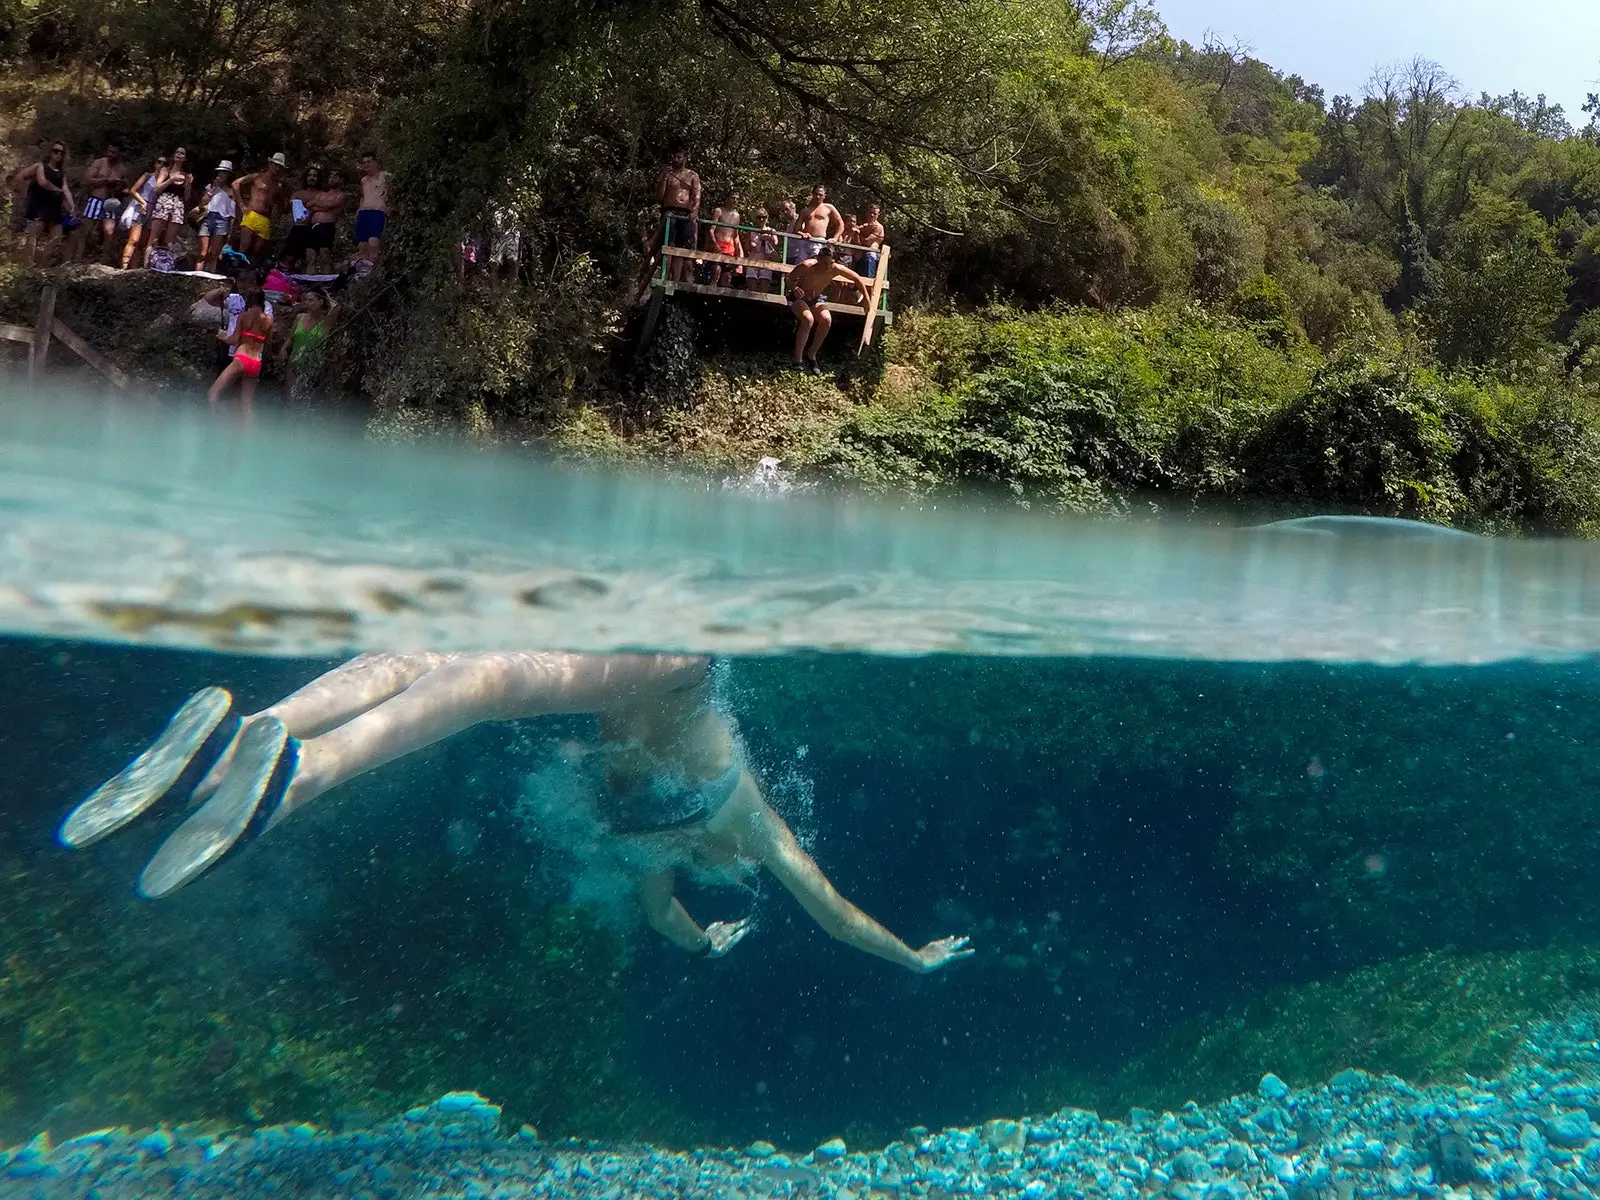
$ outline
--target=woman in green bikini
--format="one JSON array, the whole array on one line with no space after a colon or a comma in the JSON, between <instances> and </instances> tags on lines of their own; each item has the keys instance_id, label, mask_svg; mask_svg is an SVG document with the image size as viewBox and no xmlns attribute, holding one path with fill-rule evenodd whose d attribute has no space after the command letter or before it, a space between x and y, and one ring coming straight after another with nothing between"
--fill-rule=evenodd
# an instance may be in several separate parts
<instances>
[{"instance_id":1,"label":"woman in green bikini","mask_svg":"<svg viewBox=\"0 0 1600 1200\"><path fill-rule=\"evenodd\" d=\"M329 330L336 306L322 289L313 289L307 292L302 303L302 309L296 317L289 336L280 353L280 360L285 366L285 384L291 395L295 394L304 374L310 367Z\"/></svg>"},{"instance_id":2,"label":"woman in green bikini","mask_svg":"<svg viewBox=\"0 0 1600 1200\"><path fill-rule=\"evenodd\" d=\"M484 654L364 654L255 715L233 720L229 693L209 687L188 700L152 746L72 811L59 830L62 844L79 850L110 835L167 798L181 799L182 781L205 772L193 794L200 804L164 843L142 873L138 889L148 898L162 897L188 883L228 854L346 780L477 724L556 714L594 714L608 752L601 818L633 870L637 901L650 926L692 955L724 955L749 932L748 920L699 926L675 896L676 872L684 869L732 880L759 867L768 869L829 935L921 974L973 953L964 937L940 938L915 951L839 894L765 799L732 731L710 704L708 661L692 656L508 652Z\"/></svg>"}]
</instances>

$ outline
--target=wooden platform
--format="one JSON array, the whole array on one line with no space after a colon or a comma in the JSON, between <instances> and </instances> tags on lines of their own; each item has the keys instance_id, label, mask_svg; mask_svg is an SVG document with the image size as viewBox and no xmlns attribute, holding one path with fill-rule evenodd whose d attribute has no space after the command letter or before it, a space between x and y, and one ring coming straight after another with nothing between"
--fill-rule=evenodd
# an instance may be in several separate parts
<instances>
[{"instance_id":1,"label":"wooden platform","mask_svg":"<svg viewBox=\"0 0 1600 1200\"><path fill-rule=\"evenodd\" d=\"M671 281L655 281L651 286L662 290L668 297L679 292L745 300L788 307L788 297L782 294L745 288L731 288L687 282ZM829 311L864 317L867 309L858 304L829 301L825 304ZM892 314L884 310L878 314L888 324L892 324Z\"/></svg>"},{"instance_id":2,"label":"wooden platform","mask_svg":"<svg viewBox=\"0 0 1600 1200\"><path fill-rule=\"evenodd\" d=\"M786 261L749 258L706 249L689 250L665 244L667 231L664 224L659 266L651 280L651 299L640 341L641 350L648 343L655 329L664 299L679 293L701 295L724 299L740 300L788 307L787 277L796 267ZM845 250L878 254L877 271L868 281L869 291L865 304L829 300L825 306L830 312L865 318L857 350L858 355L870 344L879 319L887 326L893 322L887 303L890 245L884 244L875 249L838 243ZM674 259L686 259L698 264L712 264L743 267L746 271L771 272L779 289L775 292L749 288L731 288L669 278L669 264ZM787 259L789 235L779 233L781 258ZM763 233L754 227L738 226L740 232Z\"/></svg>"}]
</instances>

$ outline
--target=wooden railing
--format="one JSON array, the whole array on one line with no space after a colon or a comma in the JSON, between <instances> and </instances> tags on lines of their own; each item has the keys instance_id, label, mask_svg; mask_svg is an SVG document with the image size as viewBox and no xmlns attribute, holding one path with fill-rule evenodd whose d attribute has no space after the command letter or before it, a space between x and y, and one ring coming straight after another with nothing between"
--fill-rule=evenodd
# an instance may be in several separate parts
<instances>
[{"instance_id":1,"label":"wooden railing","mask_svg":"<svg viewBox=\"0 0 1600 1200\"><path fill-rule=\"evenodd\" d=\"M24 343L29 346L28 372L31 381L44 367L52 337L58 339L82 359L104 375L119 388L128 389L131 381L124 373L62 321L54 315L57 294L55 285L49 284L43 288L36 324L32 327L0 323L0 339Z\"/></svg>"},{"instance_id":2,"label":"wooden railing","mask_svg":"<svg viewBox=\"0 0 1600 1200\"><path fill-rule=\"evenodd\" d=\"M712 221L698 221L697 240L706 229L733 230L742 251L745 247L746 233L778 241L778 258L768 259L699 248L688 249L670 245L671 221L687 219L667 214L663 219L660 261L651 283L656 292L646 324L645 341L653 329L661 295L678 290L701 294L785 305L789 303L787 277L800 263L790 261L792 244L810 248L827 240L770 229ZM874 248L841 242L827 242L837 250L849 251L858 263L861 255L877 255L876 269L871 276L863 276L869 286L863 304L829 299L828 310L865 317L858 352L870 344L878 318L891 319L888 304L890 247L886 242ZM670 263L675 259L696 263L744 267L747 286L741 289L670 278ZM750 287L751 271L770 271L778 285L776 291L764 291Z\"/></svg>"}]
</instances>

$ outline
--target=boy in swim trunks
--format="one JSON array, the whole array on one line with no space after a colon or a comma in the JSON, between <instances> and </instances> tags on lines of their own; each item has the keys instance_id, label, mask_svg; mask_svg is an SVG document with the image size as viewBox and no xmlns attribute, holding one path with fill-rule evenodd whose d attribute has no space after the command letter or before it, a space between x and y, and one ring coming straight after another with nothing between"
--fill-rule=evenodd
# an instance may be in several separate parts
<instances>
[{"instance_id":1,"label":"boy in swim trunks","mask_svg":"<svg viewBox=\"0 0 1600 1200\"><path fill-rule=\"evenodd\" d=\"M381 238L386 228L388 174L381 169L375 152L370 150L361 156L361 206L356 213L354 239L361 257L370 263L376 264Z\"/></svg>"},{"instance_id":2,"label":"boy in swim trunks","mask_svg":"<svg viewBox=\"0 0 1600 1200\"><path fill-rule=\"evenodd\" d=\"M741 215L738 208L740 201L737 192L730 192L724 205L713 208L707 236L707 249L726 255L736 257L740 255L741 243L738 227L741 221ZM712 265L711 281L714 286L732 287L737 276L742 273L742 268L731 264L717 263Z\"/></svg>"},{"instance_id":3,"label":"boy in swim trunks","mask_svg":"<svg viewBox=\"0 0 1600 1200\"><path fill-rule=\"evenodd\" d=\"M699 176L687 166L687 153L681 146L673 150L669 166L658 179L657 198L666 219L665 245L691 251L697 247L699 210L701 202L701 182ZM667 277L674 281L687 281L691 276L693 259L674 256L669 259Z\"/></svg>"},{"instance_id":4,"label":"boy in swim trunks","mask_svg":"<svg viewBox=\"0 0 1600 1200\"><path fill-rule=\"evenodd\" d=\"M288 190L286 177L287 159L281 151L272 156L267 170L246 175L235 181L232 191L236 202L243 214L240 224L239 250L254 261L267 250L272 234L272 218L285 208Z\"/></svg>"},{"instance_id":5,"label":"boy in swim trunks","mask_svg":"<svg viewBox=\"0 0 1600 1200\"><path fill-rule=\"evenodd\" d=\"M832 316L827 306L827 292L834 283L848 283L865 294L868 283L852 270L835 262L832 244L823 243L814 257L796 266L788 278L790 308L795 313L797 324L793 365L812 375L821 374L817 359L821 348L831 328Z\"/></svg>"}]
</instances>

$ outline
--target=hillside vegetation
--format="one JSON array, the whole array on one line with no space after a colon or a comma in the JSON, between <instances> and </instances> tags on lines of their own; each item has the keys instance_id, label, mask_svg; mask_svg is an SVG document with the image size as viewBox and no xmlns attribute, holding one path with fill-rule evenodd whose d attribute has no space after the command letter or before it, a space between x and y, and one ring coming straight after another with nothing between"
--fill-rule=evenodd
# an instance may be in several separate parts
<instances>
[{"instance_id":1,"label":"hillside vegetation","mask_svg":"<svg viewBox=\"0 0 1600 1200\"><path fill-rule=\"evenodd\" d=\"M12 1L8 83L21 143L38 127L85 149L115 127L141 156L181 139L202 160L288 149L295 163L343 156L371 141L384 150L396 215L381 274L353 302L325 369L327 386L366 395L379 413L554 435L562 445L727 460L773 446L799 465L889 487L978 486L1025 503L1114 510L1146 498L1252 494L1310 507L1392 512L1497 529L1584 531L1600 514L1595 351L1600 329L1600 131L1538 97L1465 97L1441 68L1423 60L1378 71L1363 96L1335 98L1228 45L1174 42L1154 10L1134 0L876 0L791 6L764 0L390 0L191 5L182 0ZM834 389L776 377L781 330L718 350L706 308L679 317L642 363L631 355L655 171L679 138L705 181L707 209L729 188L770 206L822 179L847 208L881 199L895 252L895 307L906 316L877 356ZM507 212L536 252L520 279L458 278L457 244Z\"/></svg>"}]
</instances>

